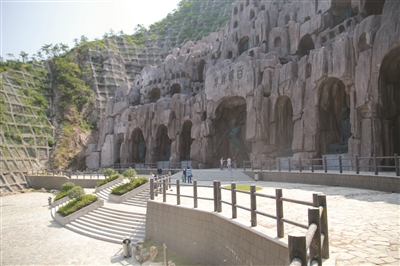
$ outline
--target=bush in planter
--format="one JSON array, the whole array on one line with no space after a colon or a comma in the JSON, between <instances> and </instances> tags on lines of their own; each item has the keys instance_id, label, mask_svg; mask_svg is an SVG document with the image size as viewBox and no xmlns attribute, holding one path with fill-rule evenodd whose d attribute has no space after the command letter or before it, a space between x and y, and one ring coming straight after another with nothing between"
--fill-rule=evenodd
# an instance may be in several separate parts
<instances>
[{"instance_id":1,"label":"bush in planter","mask_svg":"<svg viewBox=\"0 0 400 266\"><path fill-rule=\"evenodd\" d=\"M73 187L70 191L69 189L68 196L71 199L75 199L81 197L85 195L85 192L83 188L79 186L77 186Z\"/></svg>"},{"instance_id":2,"label":"bush in planter","mask_svg":"<svg viewBox=\"0 0 400 266\"><path fill-rule=\"evenodd\" d=\"M115 170L111 168L106 169L103 173L103 175L106 177L112 176L111 175L115 174Z\"/></svg>"},{"instance_id":3,"label":"bush in planter","mask_svg":"<svg viewBox=\"0 0 400 266\"><path fill-rule=\"evenodd\" d=\"M77 211L97 201L98 197L92 194L89 194L82 196L73 200L72 200L65 205L59 208L58 213L63 216L68 216L68 215Z\"/></svg>"},{"instance_id":4,"label":"bush in planter","mask_svg":"<svg viewBox=\"0 0 400 266\"><path fill-rule=\"evenodd\" d=\"M97 183L97 187L99 187L107 183L119 178L120 176L121 175L117 173L115 174L114 174L109 177L105 178L105 179L100 181Z\"/></svg>"},{"instance_id":5,"label":"bush in planter","mask_svg":"<svg viewBox=\"0 0 400 266\"><path fill-rule=\"evenodd\" d=\"M148 182L149 180L148 178L144 177L139 177L141 178L136 178L131 181L131 182L123 184L114 188L111 193L111 194L118 195L122 195L144 184Z\"/></svg>"},{"instance_id":6,"label":"bush in planter","mask_svg":"<svg viewBox=\"0 0 400 266\"><path fill-rule=\"evenodd\" d=\"M136 177L137 173L134 169L128 169L124 171L123 176L131 181Z\"/></svg>"},{"instance_id":7,"label":"bush in planter","mask_svg":"<svg viewBox=\"0 0 400 266\"><path fill-rule=\"evenodd\" d=\"M67 196L68 196L70 190L75 187L75 184L71 182L67 182L62 185L62 187L61 191L57 193L54 199L54 201L56 201Z\"/></svg>"}]
</instances>

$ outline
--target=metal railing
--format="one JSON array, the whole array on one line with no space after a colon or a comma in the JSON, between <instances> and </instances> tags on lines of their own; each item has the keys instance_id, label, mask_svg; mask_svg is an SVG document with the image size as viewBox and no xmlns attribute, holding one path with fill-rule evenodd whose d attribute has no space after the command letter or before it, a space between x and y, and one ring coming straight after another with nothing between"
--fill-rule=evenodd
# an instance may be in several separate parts
<instances>
[{"instance_id":1,"label":"metal railing","mask_svg":"<svg viewBox=\"0 0 400 266\"><path fill-rule=\"evenodd\" d=\"M360 172L370 172L376 175L380 173L394 172L396 176L400 176L400 157L396 154L393 156L385 156L363 157L346 157L338 156L335 158L329 158L325 156L321 158L307 159L301 159L296 160L291 158L282 158L272 159L265 161L244 161L244 170L251 168L252 170L281 171L288 171L290 172L295 170L300 172L307 171L311 172L318 171L322 171L326 173L331 172L337 172L342 173L345 171L355 172L356 174L360 174Z\"/></svg>"},{"instance_id":2,"label":"metal railing","mask_svg":"<svg viewBox=\"0 0 400 266\"><path fill-rule=\"evenodd\" d=\"M290 260L301 260L303 264L303 258L307 257L307 249L310 249L311 259L321 265L322 263L322 258L329 258L328 222L327 217L326 195L313 193L313 200L309 202L283 197L282 189L275 189L275 195L269 195L256 192L256 185L250 185L250 192L236 189L236 183L231 183L230 188L221 186L221 181L213 181L213 185L198 185L197 180L193 180L193 184L181 184L180 180L176 180L176 193L168 192L168 188L172 187L171 178L172 177L168 176L160 180L150 180L150 199L153 200L161 192L163 196L163 202L167 202L167 195L175 196L177 205L181 205L181 197L193 198L193 208L198 208L198 200L208 200L214 202L214 212L222 212L222 203L231 206L231 211L232 219L237 218L237 208L250 212L251 217L250 221L252 227L257 226L257 216L260 215L276 220L277 237L284 238L284 223L290 224L305 229L309 229L305 237L308 246L306 250L289 246ZM313 207L309 209L308 218L308 225L291 220L284 217L284 202L288 202ZM266 213L258 210L257 201L258 196L274 200L275 208L275 213ZM237 193L247 194L250 198L250 206L239 205L237 201ZM212 189L213 193L213 197L204 197L198 195L198 187ZM193 186L193 195L182 195L180 191L181 186ZM222 190L227 190L232 193L230 199L222 199ZM289 236L290 244L298 238Z\"/></svg>"}]
</instances>

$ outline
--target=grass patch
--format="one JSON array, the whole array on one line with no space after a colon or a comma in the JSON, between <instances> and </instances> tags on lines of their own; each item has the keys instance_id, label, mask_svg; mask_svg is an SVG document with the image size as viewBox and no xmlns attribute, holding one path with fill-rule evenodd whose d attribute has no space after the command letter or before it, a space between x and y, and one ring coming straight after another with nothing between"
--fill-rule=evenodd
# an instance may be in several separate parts
<instances>
[{"instance_id":1,"label":"grass patch","mask_svg":"<svg viewBox=\"0 0 400 266\"><path fill-rule=\"evenodd\" d=\"M113 189L112 190L111 194L118 195L122 195L144 184L148 182L149 180L148 178L144 177L139 177L141 178L136 178L131 181L131 182L123 184L118 186Z\"/></svg>"},{"instance_id":2,"label":"grass patch","mask_svg":"<svg viewBox=\"0 0 400 266\"><path fill-rule=\"evenodd\" d=\"M170 249L168 249L168 260L174 262L176 266L183 265L187 266L192 265L201 265L197 263L188 258L177 253ZM163 245L159 243L152 240L146 239L145 239L143 244L143 248L144 248L148 251L150 251L150 247L153 246L157 247L158 253L154 261L155 262L160 262L162 263L164 259L163 246ZM168 243L167 246L168 248Z\"/></svg>"},{"instance_id":3,"label":"grass patch","mask_svg":"<svg viewBox=\"0 0 400 266\"><path fill-rule=\"evenodd\" d=\"M114 174L109 177L105 178L105 179L100 181L97 183L97 187L99 187L103 185L119 178L121 176L118 173L116 174Z\"/></svg>"},{"instance_id":4,"label":"grass patch","mask_svg":"<svg viewBox=\"0 0 400 266\"><path fill-rule=\"evenodd\" d=\"M250 185L245 185L237 184L236 187L237 190L248 191L250 191ZM261 188L263 187L256 186L256 191L263 189ZM225 185L227 186L223 186L226 188L231 188L231 185Z\"/></svg>"},{"instance_id":5,"label":"grass patch","mask_svg":"<svg viewBox=\"0 0 400 266\"><path fill-rule=\"evenodd\" d=\"M70 201L65 205L59 208L58 213L65 217L93 203L98 200L97 196L90 194L88 194Z\"/></svg>"}]
</instances>

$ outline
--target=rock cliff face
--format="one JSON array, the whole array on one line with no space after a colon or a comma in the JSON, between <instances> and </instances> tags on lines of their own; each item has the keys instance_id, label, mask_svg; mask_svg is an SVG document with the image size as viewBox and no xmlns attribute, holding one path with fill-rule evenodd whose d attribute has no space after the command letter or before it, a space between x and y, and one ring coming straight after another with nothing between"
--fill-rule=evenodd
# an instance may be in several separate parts
<instances>
[{"instance_id":1,"label":"rock cliff face","mask_svg":"<svg viewBox=\"0 0 400 266\"><path fill-rule=\"evenodd\" d=\"M88 169L106 168L116 163L127 165L134 163L167 161L172 164L191 159L193 167L216 167L221 157L236 157L239 162L251 159L255 163L282 156L291 156L295 159L315 158L335 150L353 156L385 156L400 152L400 30L400 1L338 1L334 0L293 2L289 1L278 1L248 0L234 2L231 17L225 27L196 42L189 41L163 59L154 57L139 73L134 60L121 69L115 68L123 58L115 57L103 62L103 70L110 70L114 73L132 73L129 80L123 78L119 80L113 74L113 86L117 88L114 96L108 99L101 117L101 128L98 142L89 146L86 154L86 165ZM93 75L93 79L106 81L109 71L99 76ZM99 93L107 86L97 81ZM346 126L350 138L342 139ZM349 109L349 116L346 120L342 114Z\"/></svg>"}]
</instances>

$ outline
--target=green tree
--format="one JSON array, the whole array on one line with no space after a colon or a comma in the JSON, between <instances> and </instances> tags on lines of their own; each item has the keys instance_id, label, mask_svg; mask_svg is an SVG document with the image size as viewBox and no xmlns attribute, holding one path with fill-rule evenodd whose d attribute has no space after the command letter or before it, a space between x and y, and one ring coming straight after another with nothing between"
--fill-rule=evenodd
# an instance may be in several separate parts
<instances>
[{"instance_id":1,"label":"green tree","mask_svg":"<svg viewBox=\"0 0 400 266\"><path fill-rule=\"evenodd\" d=\"M134 169L129 169L125 170L123 174L124 178L126 178L132 181L135 177L136 177L137 173Z\"/></svg>"},{"instance_id":2,"label":"green tree","mask_svg":"<svg viewBox=\"0 0 400 266\"><path fill-rule=\"evenodd\" d=\"M83 188L79 186L76 186L74 187L69 191L68 196L70 199L74 199L79 198L85 195L85 192Z\"/></svg>"},{"instance_id":3,"label":"green tree","mask_svg":"<svg viewBox=\"0 0 400 266\"><path fill-rule=\"evenodd\" d=\"M106 169L103 173L103 175L106 177L108 177L114 174L115 172L115 170L111 168Z\"/></svg>"}]
</instances>

